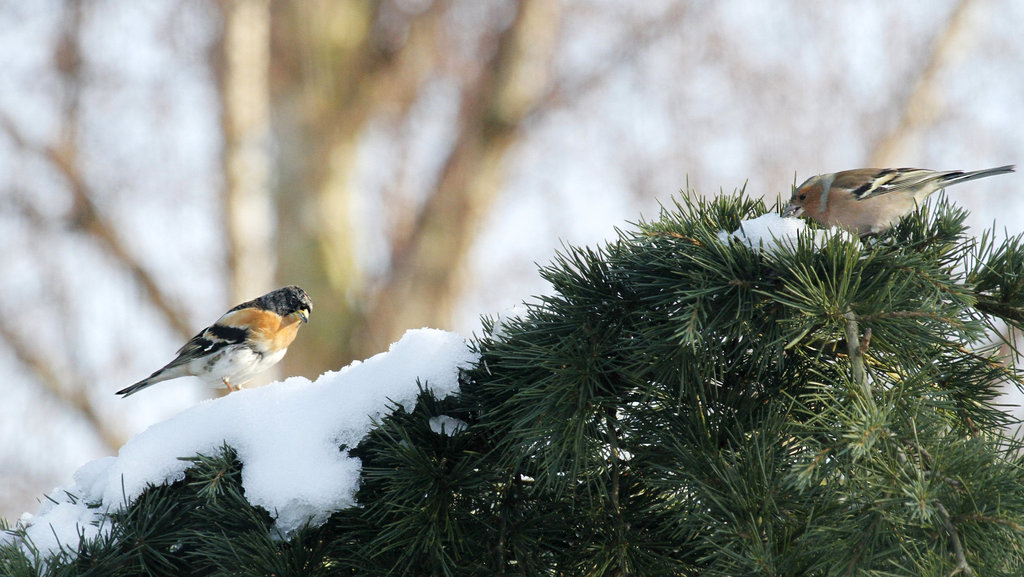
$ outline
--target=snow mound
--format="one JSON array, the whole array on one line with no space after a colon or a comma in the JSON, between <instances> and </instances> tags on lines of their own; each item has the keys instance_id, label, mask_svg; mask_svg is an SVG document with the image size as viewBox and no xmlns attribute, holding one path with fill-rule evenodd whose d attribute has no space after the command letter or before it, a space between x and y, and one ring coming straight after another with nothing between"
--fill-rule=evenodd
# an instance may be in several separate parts
<instances>
[{"instance_id":1,"label":"snow mound","mask_svg":"<svg viewBox=\"0 0 1024 577\"><path fill-rule=\"evenodd\" d=\"M54 490L35 515L25 514L18 523L42 555L60 550L74 552L81 536L93 537L103 530L103 512L118 509L139 496L149 483L157 485L181 480L190 464L179 457L217 454L224 442L234 448L243 465L242 482L247 500L275 515L276 529L286 536L308 523L323 524L332 512L354 505L362 463L338 447L355 447L394 403L412 411L418 392L417 379L440 399L457 392L459 369L473 364L477 358L460 335L434 329L409 330L389 351L324 374L313 382L298 376L266 387L239 391L219 399L206 401L140 433L121 448L117 456L99 459L82 466L75 474L71 488ZM454 419L444 423L446 434L454 434L459 429ZM0 535L0 543L14 538Z\"/></svg>"},{"instance_id":2,"label":"snow mound","mask_svg":"<svg viewBox=\"0 0 1024 577\"><path fill-rule=\"evenodd\" d=\"M742 221L739 228L731 233L720 231L718 237L724 243L729 242L730 237L734 237L752 249L758 251L784 245L795 246L798 236L802 233L807 236L807 223L801 218L786 218L774 213L767 213L756 218ZM835 235L842 235L851 239L856 238L848 232L840 228L835 228L827 230L813 230L813 244L817 247L822 246L828 239Z\"/></svg>"}]
</instances>

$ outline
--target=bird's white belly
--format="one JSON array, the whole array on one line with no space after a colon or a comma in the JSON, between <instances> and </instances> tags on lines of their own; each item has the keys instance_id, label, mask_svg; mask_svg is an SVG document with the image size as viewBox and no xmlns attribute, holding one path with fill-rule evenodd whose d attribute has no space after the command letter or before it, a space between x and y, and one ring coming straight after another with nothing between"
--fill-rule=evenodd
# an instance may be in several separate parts
<instances>
[{"instance_id":1,"label":"bird's white belly","mask_svg":"<svg viewBox=\"0 0 1024 577\"><path fill-rule=\"evenodd\" d=\"M210 358L192 360L189 367L191 373L198 375L208 384L214 386L223 386L226 378L234 387L243 384L258 374L268 369L279 362L285 355L287 348L273 353L260 355L248 347L238 345L227 348Z\"/></svg>"}]
</instances>

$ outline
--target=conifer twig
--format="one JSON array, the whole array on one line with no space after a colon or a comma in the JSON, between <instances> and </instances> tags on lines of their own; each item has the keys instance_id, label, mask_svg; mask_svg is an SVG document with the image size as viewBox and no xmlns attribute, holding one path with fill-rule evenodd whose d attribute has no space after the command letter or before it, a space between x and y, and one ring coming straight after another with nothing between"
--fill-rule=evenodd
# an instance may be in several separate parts
<instances>
[{"instance_id":1,"label":"conifer twig","mask_svg":"<svg viewBox=\"0 0 1024 577\"><path fill-rule=\"evenodd\" d=\"M954 554L957 560L957 565L949 575L948 577L953 577L962 573L969 576L974 575L974 571L967 562L963 547L957 530L951 519L949 513L941 502L936 502L936 508L942 521L944 527L950 539Z\"/></svg>"},{"instance_id":2,"label":"conifer twig","mask_svg":"<svg viewBox=\"0 0 1024 577\"><path fill-rule=\"evenodd\" d=\"M868 382L864 363L863 354L866 347L862 348L856 314L852 310L848 310L844 315L845 320L845 336L847 344L847 349L851 364L851 377L854 382L860 386L866 400L870 401L872 398L872 393Z\"/></svg>"},{"instance_id":3,"label":"conifer twig","mask_svg":"<svg viewBox=\"0 0 1024 577\"><path fill-rule=\"evenodd\" d=\"M620 500L620 477L621 473L619 465L620 458L617 433L615 428L614 409L607 409L605 415L610 451L612 482L611 502L616 518L616 529L618 540L623 539L625 534L625 525ZM620 541L617 552L621 571L625 571L628 564Z\"/></svg>"},{"instance_id":4,"label":"conifer twig","mask_svg":"<svg viewBox=\"0 0 1024 577\"><path fill-rule=\"evenodd\" d=\"M962 542L958 532L947 510L941 501L935 500L935 508L939 515L943 528L947 534L957 562L956 566L947 576L952 577L960 574L969 575L974 575L974 571L967 562ZM897 459L902 466L914 469L926 477L936 477L957 490L963 489L963 485L960 481L947 476L936 470L924 470L925 465L930 467L934 460L927 450L915 442L913 446L917 451L920 467L908 458L903 448L897 447Z\"/></svg>"}]
</instances>

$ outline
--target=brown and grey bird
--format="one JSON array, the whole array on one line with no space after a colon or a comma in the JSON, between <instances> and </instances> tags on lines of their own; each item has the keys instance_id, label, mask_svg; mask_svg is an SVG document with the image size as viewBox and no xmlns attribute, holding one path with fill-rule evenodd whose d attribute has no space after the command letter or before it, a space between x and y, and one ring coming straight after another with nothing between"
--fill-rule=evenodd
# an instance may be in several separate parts
<instances>
[{"instance_id":1,"label":"brown and grey bird","mask_svg":"<svg viewBox=\"0 0 1024 577\"><path fill-rule=\"evenodd\" d=\"M178 351L175 359L148 377L115 393L127 396L160 382L186 376L196 376L212 386L224 385L231 391L277 363L285 356L288 347L296 337L300 322L307 322L312 309L312 303L306 292L297 286L287 286L236 306L190 340Z\"/></svg>"},{"instance_id":2,"label":"brown and grey bird","mask_svg":"<svg viewBox=\"0 0 1024 577\"><path fill-rule=\"evenodd\" d=\"M827 226L838 226L860 235L880 233L889 229L905 215L915 210L931 194L948 186L990 176L1014 172L1014 164L995 168L973 171L938 171L909 168L891 168L885 169L865 168L815 176L794 189L789 203L781 215L809 218Z\"/></svg>"}]
</instances>

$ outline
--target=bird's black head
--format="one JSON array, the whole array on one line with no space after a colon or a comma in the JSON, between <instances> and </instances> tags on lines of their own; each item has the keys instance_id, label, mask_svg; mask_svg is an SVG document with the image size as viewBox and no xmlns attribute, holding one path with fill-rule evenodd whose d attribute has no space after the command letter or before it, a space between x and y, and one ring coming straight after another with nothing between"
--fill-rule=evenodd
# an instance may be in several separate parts
<instances>
[{"instance_id":1,"label":"bird's black head","mask_svg":"<svg viewBox=\"0 0 1024 577\"><path fill-rule=\"evenodd\" d=\"M261 308L272 311L282 316L295 315L306 323L312 310L312 304L311 300L304 290L297 286L292 285L275 290L252 301L253 304Z\"/></svg>"}]
</instances>

